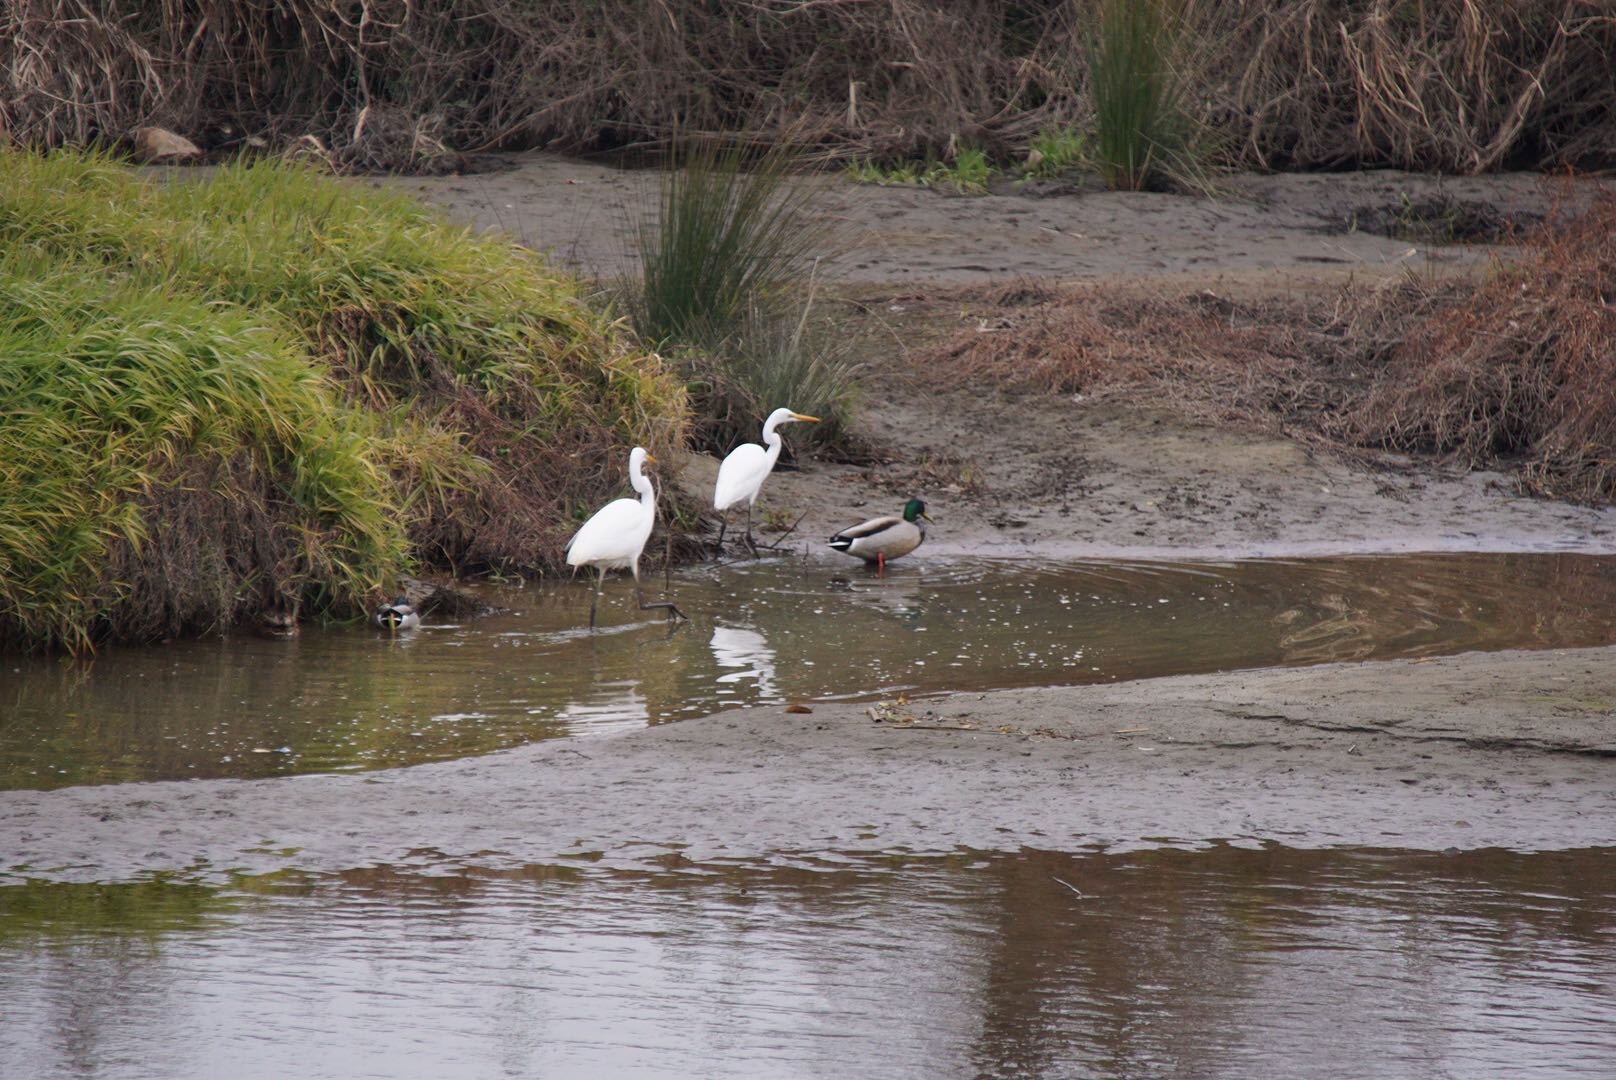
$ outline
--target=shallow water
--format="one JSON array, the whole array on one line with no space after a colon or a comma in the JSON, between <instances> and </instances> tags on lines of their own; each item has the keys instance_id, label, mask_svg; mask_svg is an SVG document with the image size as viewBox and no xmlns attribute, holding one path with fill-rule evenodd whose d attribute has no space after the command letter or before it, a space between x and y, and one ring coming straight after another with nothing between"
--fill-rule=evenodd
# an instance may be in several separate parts
<instances>
[{"instance_id":1,"label":"shallow water","mask_svg":"<svg viewBox=\"0 0 1616 1080\"><path fill-rule=\"evenodd\" d=\"M1220 562L1075 562L1045 566L989 560L916 559L893 565L884 580L842 563L786 558L686 570L674 576L671 593L694 619L671 630L660 614L634 611L624 582L610 581L599 634L584 630L589 592L583 583L485 592L503 614L391 637L368 628L309 629L292 642L244 637L109 651L95 660L0 659L0 788L36 788L142 779L266 775L379 768L463 756L553 736L598 734L704 714L729 705L1101 681L1341 660L1436 655L1470 650L1604 645L1616 641L1616 558L1568 554L1444 554Z\"/></svg>"},{"instance_id":2,"label":"shallow water","mask_svg":"<svg viewBox=\"0 0 1616 1080\"><path fill-rule=\"evenodd\" d=\"M639 1076L1128 1077L1610 1077L1616 1048L1616 850L1549 853L1249 850L1220 846L1204 850L1072 855L1041 852L923 859L823 860L812 866L688 865L648 874L610 873L579 864L498 874L454 868L374 869L327 878L245 879L226 889L162 882L116 886L29 885L0 888L0 1075L35 1078Z\"/></svg>"}]
</instances>

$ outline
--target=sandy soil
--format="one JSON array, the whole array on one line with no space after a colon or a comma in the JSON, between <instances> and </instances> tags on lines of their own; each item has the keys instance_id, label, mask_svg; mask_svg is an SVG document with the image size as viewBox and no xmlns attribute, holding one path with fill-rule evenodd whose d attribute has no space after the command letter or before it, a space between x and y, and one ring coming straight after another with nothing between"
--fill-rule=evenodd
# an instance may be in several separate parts
<instances>
[{"instance_id":1,"label":"sandy soil","mask_svg":"<svg viewBox=\"0 0 1616 1080\"><path fill-rule=\"evenodd\" d=\"M1487 847L1538 850L1616 844L1616 786L1610 782L1616 719L1609 650L1572 650L1179 677L1108 686L966 694L901 706L818 705L806 716L775 707L733 711L614 738L545 742L496 755L380 773L254 781L201 781L0 793L0 823L9 865L62 880L124 879L159 869L216 877L293 866L319 872L371 865L509 867L576 859L628 867L669 866L668 860L787 858L817 854L1196 845L1211 840L1428 849Z\"/></svg>"},{"instance_id":2,"label":"sandy soil","mask_svg":"<svg viewBox=\"0 0 1616 1080\"><path fill-rule=\"evenodd\" d=\"M1203 287L1252 273L1280 271L1290 284L1473 263L1486 257L1485 249L1420 246L1350 227L1366 207L1385 210L1441 193L1465 202L1486 202L1508 215L1541 212L1557 193L1535 174L1449 179L1385 170L1359 173L1230 177L1221 183L1216 198L1150 193L1108 193L1088 185L1053 182L999 186L991 196L958 195L947 190L850 184L837 175L812 179L821 212L837 225L842 254L836 265L836 279L856 285L982 285L1023 276L1061 280L1138 277L1178 279ZM421 196L477 229L498 229L588 275L611 278L631 271L641 210L655 199L656 174L531 153L507 159L508 168L453 177L388 178L374 182Z\"/></svg>"},{"instance_id":3,"label":"sandy soil","mask_svg":"<svg viewBox=\"0 0 1616 1080\"><path fill-rule=\"evenodd\" d=\"M518 864L599 855L619 863L840 851L1061 848L1224 839L1418 848L1615 846L1616 648L1495 654L1153 680L1116 686L966 694L868 713L863 706L817 704L808 716L759 707L604 740L551 742L465 761L373 774L0 793L0 862L15 873L66 879L123 879L154 870L339 869L376 863ZM770 480L767 505L787 520L806 514L790 543L816 546L834 529L924 495L938 523L922 551L1045 557L1109 554L1243 555L1406 550L1616 550L1616 513L1518 498L1495 478L1390 463L1375 469L1317 456L1296 443L1252 432L1197 425L1145 408L959 388L944 391L906 371L917 303L939 336L972 323L968 305L944 313L937 290L1026 278L1117 280L1260 294L1418 270L1462 273L1486 259L1487 249L1414 245L1342 227L1356 211L1433 191L1431 178L1377 174L1236 178L1217 201L1044 188L973 198L818 180L848 242L849 331L870 341L862 429L885 450L874 466L809 461ZM534 154L503 173L386 182L420 193L476 226L500 228L591 274L621 271L644 177ZM1542 208L1547 197L1535 177L1445 181L1447 192L1516 210ZM677 477L696 496L709 491L716 461L692 455Z\"/></svg>"}]
</instances>

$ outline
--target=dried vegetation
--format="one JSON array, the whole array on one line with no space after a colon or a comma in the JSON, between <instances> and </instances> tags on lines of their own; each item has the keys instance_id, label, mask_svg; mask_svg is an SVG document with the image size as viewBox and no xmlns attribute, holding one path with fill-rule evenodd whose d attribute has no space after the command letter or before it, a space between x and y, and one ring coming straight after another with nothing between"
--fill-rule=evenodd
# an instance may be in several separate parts
<instances>
[{"instance_id":1,"label":"dried vegetation","mask_svg":"<svg viewBox=\"0 0 1616 1080\"><path fill-rule=\"evenodd\" d=\"M1001 316L939 350L934 367L946 377L1069 394L1134 394L1202 417L1253 423L1347 451L1388 450L1433 454L1462 466L1512 470L1527 491L1580 502L1616 500L1616 196L1605 193L1580 215L1554 215L1526 236L1518 259L1496 263L1482 280L1436 283L1412 277L1373 289L1353 288L1334 296L1241 303L1206 292L1185 297L1143 298L1094 289L1065 293L1022 308L1014 296L983 298Z\"/></svg>"},{"instance_id":2,"label":"dried vegetation","mask_svg":"<svg viewBox=\"0 0 1616 1080\"><path fill-rule=\"evenodd\" d=\"M457 165L459 152L548 144L564 150L661 144L676 132L741 132L761 143L789 142L829 160L949 158L963 146L1019 159L1041 131L1089 127L1093 112L1084 45L1105 0L812 0L668 0L649 6L638 0L456 0L439 4L384 0L355 5L286 0L270 5L196 1L135 4L82 0L15 0L0 9L0 132L31 146L121 141L142 124L170 126L214 151L232 151L249 138L301 147L346 167L442 168ZM1588 0L1441 0L1399 3L1380 0L1175 0L1198 56L1186 97L1244 164L1312 168L1371 163L1469 173L1510 165L1609 162L1616 139L1616 13Z\"/></svg>"}]
</instances>

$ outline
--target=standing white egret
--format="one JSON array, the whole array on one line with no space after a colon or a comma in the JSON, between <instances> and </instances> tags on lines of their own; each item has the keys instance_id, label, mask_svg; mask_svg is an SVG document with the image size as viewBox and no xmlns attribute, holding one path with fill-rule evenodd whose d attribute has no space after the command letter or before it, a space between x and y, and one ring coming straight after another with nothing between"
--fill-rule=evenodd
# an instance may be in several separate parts
<instances>
[{"instance_id":1,"label":"standing white egret","mask_svg":"<svg viewBox=\"0 0 1616 1080\"><path fill-rule=\"evenodd\" d=\"M653 528L656 514L656 491L643 470L644 464L657 461L643 447L634 447L629 459L629 481L640 497L614 499L588 519L569 542L566 561L571 567L594 566L597 570L597 579L591 602L589 626L594 628L605 572L610 569L630 568L634 578L635 595L641 610L666 609L672 617L689 618L672 602L651 603L644 600L638 570L638 561Z\"/></svg>"},{"instance_id":2,"label":"standing white egret","mask_svg":"<svg viewBox=\"0 0 1616 1080\"><path fill-rule=\"evenodd\" d=\"M920 498L910 498L906 504L901 516L887 516L871 519L837 533L828 542L832 548L863 559L868 563L874 563L883 574L885 562L908 554L923 542L926 532L924 523L931 520L925 511L925 504Z\"/></svg>"},{"instance_id":3,"label":"standing white egret","mask_svg":"<svg viewBox=\"0 0 1616 1080\"><path fill-rule=\"evenodd\" d=\"M757 551L751 530L752 506L758 496L761 486L776 464L783 445L782 436L775 430L780 424L791 422L820 422L818 417L800 414L782 406L771 413L762 427L763 445L752 443L742 444L730 452L721 463L715 487L714 508L721 514L721 527L717 545L721 552L729 510L744 500L747 508L746 543L755 556Z\"/></svg>"}]
</instances>

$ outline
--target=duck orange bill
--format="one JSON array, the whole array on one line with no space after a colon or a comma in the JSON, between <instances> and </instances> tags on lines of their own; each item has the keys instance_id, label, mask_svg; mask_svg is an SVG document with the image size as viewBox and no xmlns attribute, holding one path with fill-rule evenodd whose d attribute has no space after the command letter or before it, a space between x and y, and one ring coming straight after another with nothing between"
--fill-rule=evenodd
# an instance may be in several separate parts
<instances>
[{"instance_id":1,"label":"duck orange bill","mask_svg":"<svg viewBox=\"0 0 1616 1080\"><path fill-rule=\"evenodd\" d=\"M821 422L820 418L813 416L794 412L793 415L794 420L806 422Z\"/></svg>"}]
</instances>

